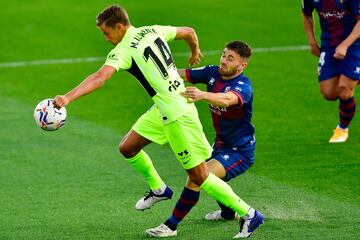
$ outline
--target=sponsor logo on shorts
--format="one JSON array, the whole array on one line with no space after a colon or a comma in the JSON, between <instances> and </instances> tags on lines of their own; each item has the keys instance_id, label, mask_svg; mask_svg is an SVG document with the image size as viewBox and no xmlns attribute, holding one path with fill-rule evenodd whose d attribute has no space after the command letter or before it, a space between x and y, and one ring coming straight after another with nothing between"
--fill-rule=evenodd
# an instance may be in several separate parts
<instances>
[{"instance_id":1,"label":"sponsor logo on shorts","mask_svg":"<svg viewBox=\"0 0 360 240\"><path fill-rule=\"evenodd\" d=\"M177 153L179 157L180 155L180 160L184 163L182 164L186 164L191 160L187 158L191 157L191 155L187 149L186 149L184 151Z\"/></svg>"},{"instance_id":2,"label":"sponsor logo on shorts","mask_svg":"<svg viewBox=\"0 0 360 240\"><path fill-rule=\"evenodd\" d=\"M188 160L183 162L184 165L188 163L190 160L191 159Z\"/></svg>"},{"instance_id":3,"label":"sponsor logo on shorts","mask_svg":"<svg viewBox=\"0 0 360 240\"><path fill-rule=\"evenodd\" d=\"M178 154L181 158L184 154L185 156L189 154L188 150L184 150L183 152L179 152Z\"/></svg>"}]
</instances>

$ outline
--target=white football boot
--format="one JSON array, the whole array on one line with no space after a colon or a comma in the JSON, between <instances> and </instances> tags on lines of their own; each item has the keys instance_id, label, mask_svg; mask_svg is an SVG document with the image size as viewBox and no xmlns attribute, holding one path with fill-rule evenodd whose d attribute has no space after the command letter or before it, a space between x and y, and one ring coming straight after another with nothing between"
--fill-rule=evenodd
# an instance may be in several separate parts
<instances>
[{"instance_id":1,"label":"white football boot","mask_svg":"<svg viewBox=\"0 0 360 240\"><path fill-rule=\"evenodd\" d=\"M156 238L161 238L177 236L177 230L172 230L167 226L164 224L162 224L157 227L148 229L145 231L148 236Z\"/></svg>"},{"instance_id":2,"label":"white football boot","mask_svg":"<svg viewBox=\"0 0 360 240\"><path fill-rule=\"evenodd\" d=\"M138 210L143 211L147 209L149 209L156 203L160 201L171 199L173 192L169 187L166 187L166 188L163 194L157 195L153 192L151 190L142 198L136 203L135 208Z\"/></svg>"}]
</instances>

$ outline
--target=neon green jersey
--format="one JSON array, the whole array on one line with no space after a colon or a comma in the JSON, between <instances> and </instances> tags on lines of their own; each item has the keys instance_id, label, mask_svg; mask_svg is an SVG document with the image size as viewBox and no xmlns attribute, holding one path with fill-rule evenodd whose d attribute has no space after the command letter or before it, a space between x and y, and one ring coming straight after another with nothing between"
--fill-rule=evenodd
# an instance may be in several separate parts
<instances>
[{"instance_id":1,"label":"neon green jersey","mask_svg":"<svg viewBox=\"0 0 360 240\"><path fill-rule=\"evenodd\" d=\"M159 110L164 123L168 123L176 119L192 109L193 104L188 103L186 99L179 94L185 91L184 83L178 73L171 54L167 41L171 41L175 38L177 30L175 27L153 25L155 26L147 26L136 28L132 26L128 28L122 40L108 55L105 65L113 67L117 70L123 69L126 70L136 77L152 99Z\"/></svg>"}]
</instances>

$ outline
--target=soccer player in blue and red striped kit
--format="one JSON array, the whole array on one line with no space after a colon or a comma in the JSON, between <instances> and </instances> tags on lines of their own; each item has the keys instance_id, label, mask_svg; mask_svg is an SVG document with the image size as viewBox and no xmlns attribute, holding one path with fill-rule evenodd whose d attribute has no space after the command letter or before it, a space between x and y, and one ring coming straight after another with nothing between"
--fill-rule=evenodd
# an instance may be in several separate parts
<instances>
[{"instance_id":1,"label":"soccer player in blue and red striped kit","mask_svg":"<svg viewBox=\"0 0 360 240\"><path fill-rule=\"evenodd\" d=\"M253 165L255 145L254 127L251 123L253 95L251 81L242 73L246 67L251 53L251 49L245 42L239 41L234 41L225 45L225 48L221 56L219 66L206 66L201 68L191 69L183 69L177 70L182 78L194 84L201 83L207 85L207 91L202 91L195 87L187 87L186 91L182 95L187 98L192 102L203 100L208 102L210 111L212 115L213 126L216 132L216 136L211 157L207 164L208 170L226 182L240 175ZM174 209L172 214L165 223L155 228L146 230L147 234L153 237L168 237L177 235L177 226L189 212L194 205L198 202L200 194L198 186L192 182L188 180L186 185ZM221 209L207 214L204 219L211 220L229 220L240 218L240 232L233 238L240 238L249 237L256 228L262 223L263 219L262 215L251 207L248 214L255 214L254 221L246 220L248 216L240 217L230 208L218 202Z\"/></svg>"},{"instance_id":2,"label":"soccer player in blue and red striped kit","mask_svg":"<svg viewBox=\"0 0 360 240\"><path fill-rule=\"evenodd\" d=\"M302 0L302 11L304 28L310 47L312 55L319 57L318 70L318 74L320 85L320 91L326 100L335 100L339 99L339 123L335 129L333 135L329 141L331 143L344 142L348 139L348 128L355 113L356 105L354 98L355 90L360 78L360 0ZM314 32L314 27L313 14L314 8L317 12L320 20L321 32L321 48L317 43Z\"/></svg>"}]
</instances>

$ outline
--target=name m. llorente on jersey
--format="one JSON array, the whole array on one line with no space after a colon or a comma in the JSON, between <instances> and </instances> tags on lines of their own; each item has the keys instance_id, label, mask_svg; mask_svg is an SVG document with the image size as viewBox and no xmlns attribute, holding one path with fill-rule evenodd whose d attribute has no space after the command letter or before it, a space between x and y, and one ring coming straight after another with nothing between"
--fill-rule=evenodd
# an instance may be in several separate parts
<instances>
[{"instance_id":1,"label":"name m. llorente on jersey","mask_svg":"<svg viewBox=\"0 0 360 240\"><path fill-rule=\"evenodd\" d=\"M135 37L134 35L134 39L138 42L131 42L131 46L130 47L137 49L137 47L139 43L145 36L146 35L150 33L157 34L158 34L154 28L148 28L141 30Z\"/></svg>"}]
</instances>

